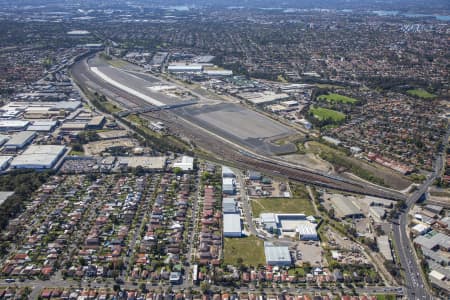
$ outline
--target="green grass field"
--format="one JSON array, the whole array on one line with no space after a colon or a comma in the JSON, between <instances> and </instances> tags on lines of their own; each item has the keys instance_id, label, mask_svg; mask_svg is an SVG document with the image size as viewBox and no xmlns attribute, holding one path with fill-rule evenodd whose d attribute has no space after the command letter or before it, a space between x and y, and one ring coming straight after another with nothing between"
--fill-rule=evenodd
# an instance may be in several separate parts
<instances>
[{"instance_id":1,"label":"green grass field","mask_svg":"<svg viewBox=\"0 0 450 300\"><path fill-rule=\"evenodd\" d=\"M413 96L416 96L425 99L431 99L436 97L436 95L432 94L427 91L423 89L410 89L412 90L408 90L407 93Z\"/></svg>"},{"instance_id":2,"label":"green grass field","mask_svg":"<svg viewBox=\"0 0 450 300\"><path fill-rule=\"evenodd\" d=\"M320 120L322 120L331 119L332 121L339 122L345 119L345 114L342 113L334 110L318 107L311 107L309 111L313 113L314 117Z\"/></svg>"},{"instance_id":3,"label":"green grass field","mask_svg":"<svg viewBox=\"0 0 450 300\"><path fill-rule=\"evenodd\" d=\"M243 264L252 266L265 265L265 260L264 247L263 240L259 239L254 236L239 238L224 238L224 263L236 265L238 258L242 258Z\"/></svg>"},{"instance_id":4,"label":"green grass field","mask_svg":"<svg viewBox=\"0 0 450 300\"><path fill-rule=\"evenodd\" d=\"M333 93L326 95L322 95L317 98L320 100L325 100L328 102L332 103L337 102L353 104L357 103L358 101L357 99L349 97L334 93Z\"/></svg>"},{"instance_id":5,"label":"green grass field","mask_svg":"<svg viewBox=\"0 0 450 300\"><path fill-rule=\"evenodd\" d=\"M253 216L258 217L262 213L266 212L279 213L303 213L307 215L314 215L315 211L307 192L303 185L292 185L293 198L272 198L252 199L252 208Z\"/></svg>"}]
</instances>

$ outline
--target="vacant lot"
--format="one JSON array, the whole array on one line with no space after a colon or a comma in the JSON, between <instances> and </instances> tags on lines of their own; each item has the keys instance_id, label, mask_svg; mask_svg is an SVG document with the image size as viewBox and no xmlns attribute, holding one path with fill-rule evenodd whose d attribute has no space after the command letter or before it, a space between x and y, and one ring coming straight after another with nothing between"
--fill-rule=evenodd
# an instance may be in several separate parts
<instances>
[{"instance_id":1,"label":"vacant lot","mask_svg":"<svg viewBox=\"0 0 450 300\"><path fill-rule=\"evenodd\" d=\"M292 188L293 198L272 198L252 199L252 211L254 217L258 217L261 213L267 212L278 213L303 213L307 215L315 215L315 211L307 192L303 185L293 185Z\"/></svg>"},{"instance_id":2,"label":"vacant lot","mask_svg":"<svg viewBox=\"0 0 450 300\"><path fill-rule=\"evenodd\" d=\"M436 95L432 94L427 91L423 89L410 89L412 90L408 90L407 93L413 96L416 96L425 99L431 99L436 97Z\"/></svg>"},{"instance_id":3,"label":"vacant lot","mask_svg":"<svg viewBox=\"0 0 450 300\"><path fill-rule=\"evenodd\" d=\"M329 119L335 122L339 122L344 120L346 115L342 113L334 110L318 107L311 107L309 111L313 113L314 117L320 120L325 120Z\"/></svg>"},{"instance_id":4,"label":"vacant lot","mask_svg":"<svg viewBox=\"0 0 450 300\"><path fill-rule=\"evenodd\" d=\"M332 94L322 95L317 98L320 100L325 100L328 102L333 103L337 102L353 104L357 103L358 101L357 99L334 93L330 93Z\"/></svg>"},{"instance_id":5,"label":"vacant lot","mask_svg":"<svg viewBox=\"0 0 450 300\"><path fill-rule=\"evenodd\" d=\"M307 143L306 147L309 152L319 155L323 159L333 164L337 170L337 168L342 167L359 177L375 183L399 189L403 189L407 187L411 184L410 180L403 176L401 174L375 163L370 164L356 158L347 155L343 152L318 142L313 141Z\"/></svg>"},{"instance_id":6,"label":"vacant lot","mask_svg":"<svg viewBox=\"0 0 450 300\"><path fill-rule=\"evenodd\" d=\"M240 257L245 265L257 266L260 264L265 266L265 260L264 247L263 240L259 239L254 236L242 238L224 238L224 263L236 265Z\"/></svg>"}]
</instances>

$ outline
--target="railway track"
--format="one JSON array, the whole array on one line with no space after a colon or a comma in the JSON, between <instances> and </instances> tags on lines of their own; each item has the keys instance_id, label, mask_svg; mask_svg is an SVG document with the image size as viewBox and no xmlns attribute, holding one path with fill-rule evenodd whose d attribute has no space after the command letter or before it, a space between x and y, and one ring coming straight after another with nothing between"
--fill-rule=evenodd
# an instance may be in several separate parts
<instances>
[{"instance_id":1,"label":"railway track","mask_svg":"<svg viewBox=\"0 0 450 300\"><path fill-rule=\"evenodd\" d=\"M157 114L167 114L166 122L170 124L174 132L186 137L218 157L222 157L224 161L230 161L242 167L253 169L272 175L285 177L291 180L328 188L354 193L396 200L402 200L406 198L403 194L350 180L328 174L324 174L311 170L307 170L293 165L254 155L238 149L211 135L200 131L191 126L177 115L168 111L160 110ZM111 85L104 82L91 73L85 59L83 59L74 65L71 73L78 84L86 85L95 90L95 86L101 88L100 93L105 90L121 98L119 102L123 105L125 109L134 110L138 107L150 106L145 101L127 93ZM146 112L142 115L149 117L153 117L151 112Z\"/></svg>"}]
</instances>

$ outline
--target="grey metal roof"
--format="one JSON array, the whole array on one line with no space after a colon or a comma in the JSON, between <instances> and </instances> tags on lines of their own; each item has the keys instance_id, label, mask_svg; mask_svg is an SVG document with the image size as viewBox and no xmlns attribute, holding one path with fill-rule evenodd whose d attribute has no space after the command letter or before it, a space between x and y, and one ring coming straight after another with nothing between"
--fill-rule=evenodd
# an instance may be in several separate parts
<instances>
[{"instance_id":1,"label":"grey metal roof","mask_svg":"<svg viewBox=\"0 0 450 300\"><path fill-rule=\"evenodd\" d=\"M223 229L224 233L230 233L241 232L242 230L240 218L240 214L224 214L223 217Z\"/></svg>"}]
</instances>

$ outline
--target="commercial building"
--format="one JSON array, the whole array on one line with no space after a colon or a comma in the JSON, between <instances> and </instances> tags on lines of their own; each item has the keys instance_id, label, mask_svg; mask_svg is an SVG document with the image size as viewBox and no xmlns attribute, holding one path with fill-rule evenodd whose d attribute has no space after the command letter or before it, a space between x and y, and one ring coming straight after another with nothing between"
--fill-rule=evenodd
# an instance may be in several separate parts
<instances>
[{"instance_id":1,"label":"commercial building","mask_svg":"<svg viewBox=\"0 0 450 300\"><path fill-rule=\"evenodd\" d=\"M428 233L427 234L418 236L414 240L414 244L418 245L425 249L432 250L441 249L446 251L450 251L450 237L447 235L442 233L438 233L434 231L432 231Z\"/></svg>"},{"instance_id":2,"label":"commercial building","mask_svg":"<svg viewBox=\"0 0 450 300\"><path fill-rule=\"evenodd\" d=\"M294 237L298 233L300 240L318 240L318 235L316 229L316 222L315 218L311 217L307 217L303 214L283 214L265 213L261 213L260 216L260 221L263 226L265 230L272 232L277 232L281 235L286 235Z\"/></svg>"},{"instance_id":3,"label":"commercial building","mask_svg":"<svg viewBox=\"0 0 450 300\"><path fill-rule=\"evenodd\" d=\"M288 99L290 97L288 94L284 93L280 93L278 94L272 91L266 91L262 92L249 92L239 93L238 96L255 105L269 104L272 103Z\"/></svg>"},{"instance_id":4,"label":"commercial building","mask_svg":"<svg viewBox=\"0 0 450 300\"><path fill-rule=\"evenodd\" d=\"M10 151L14 151L19 150L23 148L33 141L37 134L33 131L22 131L13 135L10 140L5 143L4 145L4 149Z\"/></svg>"},{"instance_id":5,"label":"commercial building","mask_svg":"<svg viewBox=\"0 0 450 300\"><path fill-rule=\"evenodd\" d=\"M194 158L189 156L182 156L181 160L177 162L176 161L173 165L174 168L179 168L184 171L189 171L193 170L194 166Z\"/></svg>"},{"instance_id":6,"label":"commercial building","mask_svg":"<svg viewBox=\"0 0 450 300\"><path fill-rule=\"evenodd\" d=\"M99 129L103 128L104 125L106 121L106 118L103 116L96 116L94 117L88 121L87 126L88 129Z\"/></svg>"},{"instance_id":7,"label":"commercial building","mask_svg":"<svg viewBox=\"0 0 450 300\"><path fill-rule=\"evenodd\" d=\"M198 64L188 64L190 65L182 64L184 65L178 64L170 64L167 69L169 73L201 73L203 70L203 66Z\"/></svg>"},{"instance_id":8,"label":"commercial building","mask_svg":"<svg viewBox=\"0 0 450 300\"><path fill-rule=\"evenodd\" d=\"M25 130L30 123L29 121L21 120L0 120L0 131L21 131Z\"/></svg>"},{"instance_id":9,"label":"commercial building","mask_svg":"<svg viewBox=\"0 0 450 300\"><path fill-rule=\"evenodd\" d=\"M387 235L382 235L377 238L377 244L380 252L385 259L389 261L393 261L392 251L389 239Z\"/></svg>"},{"instance_id":10,"label":"commercial building","mask_svg":"<svg viewBox=\"0 0 450 300\"><path fill-rule=\"evenodd\" d=\"M234 178L225 177L222 181L222 191L224 194L233 195L235 194L236 190L236 183Z\"/></svg>"},{"instance_id":11,"label":"commercial building","mask_svg":"<svg viewBox=\"0 0 450 300\"><path fill-rule=\"evenodd\" d=\"M262 179L262 176L260 172L256 171L254 171L250 170L249 172L248 170L248 176L249 180L253 180L258 181Z\"/></svg>"},{"instance_id":12,"label":"commercial building","mask_svg":"<svg viewBox=\"0 0 450 300\"><path fill-rule=\"evenodd\" d=\"M341 145L342 142L340 140L327 136L323 136L322 139L327 142L334 145L338 146Z\"/></svg>"},{"instance_id":13,"label":"commercial building","mask_svg":"<svg viewBox=\"0 0 450 300\"><path fill-rule=\"evenodd\" d=\"M412 231L417 235L423 235L430 231L431 229L432 228L428 225L423 224L419 223L411 228Z\"/></svg>"},{"instance_id":14,"label":"commercial building","mask_svg":"<svg viewBox=\"0 0 450 300\"><path fill-rule=\"evenodd\" d=\"M21 154L14 158L11 164L11 168L18 169L50 169L56 166L57 163L62 157L66 151L66 147L59 145L32 145Z\"/></svg>"},{"instance_id":15,"label":"commercial building","mask_svg":"<svg viewBox=\"0 0 450 300\"><path fill-rule=\"evenodd\" d=\"M351 200L351 198L338 194L333 194L330 199L333 206L334 207L336 216L342 219L345 218L359 218L364 217L364 215L361 211L359 207Z\"/></svg>"},{"instance_id":16,"label":"commercial building","mask_svg":"<svg viewBox=\"0 0 450 300\"><path fill-rule=\"evenodd\" d=\"M82 131L86 129L87 125L87 123L81 122L67 122L63 124L62 124L60 128L63 131Z\"/></svg>"},{"instance_id":17,"label":"commercial building","mask_svg":"<svg viewBox=\"0 0 450 300\"><path fill-rule=\"evenodd\" d=\"M6 143L9 139L9 136L4 135L0 134L0 146L1 146Z\"/></svg>"},{"instance_id":18,"label":"commercial building","mask_svg":"<svg viewBox=\"0 0 450 300\"><path fill-rule=\"evenodd\" d=\"M304 241L311 240L318 240L318 235L316 229L316 225L308 221L303 221L298 225L297 230L299 235L299 239Z\"/></svg>"},{"instance_id":19,"label":"commercial building","mask_svg":"<svg viewBox=\"0 0 450 300\"><path fill-rule=\"evenodd\" d=\"M57 121L49 120L35 120L37 121L32 121L32 124L26 129L29 131L45 132L49 132L53 131L56 127L57 125Z\"/></svg>"},{"instance_id":20,"label":"commercial building","mask_svg":"<svg viewBox=\"0 0 450 300\"><path fill-rule=\"evenodd\" d=\"M222 178L234 178L236 177L234 172L228 167L226 166L222 166Z\"/></svg>"},{"instance_id":21,"label":"commercial building","mask_svg":"<svg viewBox=\"0 0 450 300\"><path fill-rule=\"evenodd\" d=\"M233 75L233 71L231 70L219 70L212 69L208 70L204 70L203 73L204 74L208 76L221 77L227 76L231 76Z\"/></svg>"},{"instance_id":22,"label":"commercial building","mask_svg":"<svg viewBox=\"0 0 450 300\"><path fill-rule=\"evenodd\" d=\"M226 197L228 198L223 198L222 205L222 210L223 214L236 213L238 213L238 210L236 201L234 198Z\"/></svg>"},{"instance_id":23,"label":"commercial building","mask_svg":"<svg viewBox=\"0 0 450 300\"><path fill-rule=\"evenodd\" d=\"M271 243L267 242L264 243L264 248L266 260L267 265L278 266L290 266L292 263L291 255L287 246L276 246Z\"/></svg>"},{"instance_id":24,"label":"commercial building","mask_svg":"<svg viewBox=\"0 0 450 300\"><path fill-rule=\"evenodd\" d=\"M13 156L0 156L0 170L4 170L8 167L10 163L13 158Z\"/></svg>"},{"instance_id":25,"label":"commercial building","mask_svg":"<svg viewBox=\"0 0 450 300\"><path fill-rule=\"evenodd\" d=\"M226 237L241 237L242 235L242 230L241 219L239 214L223 214L223 236Z\"/></svg>"}]
</instances>

